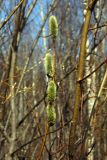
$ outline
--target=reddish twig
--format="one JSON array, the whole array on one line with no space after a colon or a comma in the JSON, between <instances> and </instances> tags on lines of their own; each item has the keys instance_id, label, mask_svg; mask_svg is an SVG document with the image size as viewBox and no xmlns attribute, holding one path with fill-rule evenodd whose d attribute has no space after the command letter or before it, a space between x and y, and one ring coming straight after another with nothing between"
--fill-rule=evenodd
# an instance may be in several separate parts
<instances>
[{"instance_id":1,"label":"reddish twig","mask_svg":"<svg viewBox=\"0 0 107 160\"><path fill-rule=\"evenodd\" d=\"M100 68L106 63L107 63L107 59L105 60L97 67L89 74L77 82L80 82L88 78Z\"/></svg>"},{"instance_id":2,"label":"reddish twig","mask_svg":"<svg viewBox=\"0 0 107 160\"><path fill-rule=\"evenodd\" d=\"M38 155L39 159L38 157L37 160L41 160L41 158L44 148L46 140L47 135L49 130L49 126L47 124L46 129L43 141L42 140L42 144L39 156Z\"/></svg>"}]
</instances>

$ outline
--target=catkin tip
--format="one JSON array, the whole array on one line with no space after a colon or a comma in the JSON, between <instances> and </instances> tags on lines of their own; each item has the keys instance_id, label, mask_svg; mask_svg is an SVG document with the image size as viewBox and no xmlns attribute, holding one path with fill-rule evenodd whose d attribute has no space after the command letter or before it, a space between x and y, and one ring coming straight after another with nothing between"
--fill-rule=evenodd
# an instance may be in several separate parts
<instances>
[{"instance_id":1,"label":"catkin tip","mask_svg":"<svg viewBox=\"0 0 107 160\"><path fill-rule=\"evenodd\" d=\"M56 40L56 38L58 34L58 24L57 20L55 16L50 16L49 21L49 26L50 34L54 40L55 38Z\"/></svg>"}]
</instances>

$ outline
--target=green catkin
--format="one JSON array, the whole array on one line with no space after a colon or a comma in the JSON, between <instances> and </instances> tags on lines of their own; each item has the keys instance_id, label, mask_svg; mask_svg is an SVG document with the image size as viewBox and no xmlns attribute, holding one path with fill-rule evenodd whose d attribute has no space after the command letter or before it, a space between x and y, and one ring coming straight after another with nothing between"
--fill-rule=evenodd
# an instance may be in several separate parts
<instances>
[{"instance_id":1,"label":"green catkin","mask_svg":"<svg viewBox=\"0 0 107 160\"><path fill-rule=\"evenodd\" d=\"M51 54L50 53L49 51L48 53L46 53L44 60L45 73L51 77L53 77L54 73L54 68L53 65L54 67L53 62L53 58Z\"/></svg>"},{"instance_id":2,"label":"green catkin","mask_svg":"<svg viewBox=\"0 0 107 160\"><path fill-rule=\"evenodd\" d=\"M53 126L55 124L56 118L56 114L54 106L48 105L46 109L47 109L47 117L49 126Z\"/></svg>"},{"instance_id":3,"label":"green catkin","mask_svg":"<svg viewBox=\"0 0 107 160\"><path fill-rule=\"evenodd\" d=\"M44 60L44 62L45 72L49 79L48 80L47 95L48 105L46 109L47 109L47 116L49 127L53 126L55 124L56 118L56 114L55 109L53 105L55 101L56 97L56 84L54 80L55 78L55 56L51 55L49 51L48 53L46 53ZM58 24L57 20L55 16L50 16L49 21L49 28L51 37L53 41L54 43L55 41L55 40L58 34Z\"/></svg>"},{"instance_id":4,"label":"green catkin","mask_svg":"<svg viewBox=\"0 0 107 160\"><path fill-rule=\"evenodd\" d=\"M50 16L49 21L49 26L50 34L54 40L55 38L56 40L56 38L58 34L58 24L57 20L55 16Z\"/></svg>"},{"instance_id":5,"label":"green catkin","mask_svg":"<svg viewBox=\"0 0 107 160\"><path fill-rule=\"evenodd\" d=\"M47 97L49 102L53 102L56 98L56 85L54 81L52 79L48 84L47 93Z\"/></svg>"}]
</instances>

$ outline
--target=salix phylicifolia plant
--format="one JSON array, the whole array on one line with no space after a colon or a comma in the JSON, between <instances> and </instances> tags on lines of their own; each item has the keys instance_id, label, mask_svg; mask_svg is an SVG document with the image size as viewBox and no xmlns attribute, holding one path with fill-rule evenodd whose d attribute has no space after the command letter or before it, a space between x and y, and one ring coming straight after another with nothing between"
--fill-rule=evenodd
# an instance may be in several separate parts
<instances>
[{"instance_id":1,"label":"salix phylicifolia plant","mask_svg":"<svg viewBox=\"0 0 107 160\"><path fill-rule=\"evenodd\" d=\"M44 62L44 66L46 75L48 78L47 96L48 103L47 106L46 111L47 109L47 117L49 126L53 126L55 124L56 118L56 114L54 106L55 106L56 95L57 89L55 81L55 62L54 62L55 60L53 54L49 53L51 52L49 50L45 55ZM50 35L52 39L53 42L54 40L54 43L56 39L58 34L58 24L57 20L55 16L50 16L49 21L49 27Z\"/></svg>"}]
</instances>

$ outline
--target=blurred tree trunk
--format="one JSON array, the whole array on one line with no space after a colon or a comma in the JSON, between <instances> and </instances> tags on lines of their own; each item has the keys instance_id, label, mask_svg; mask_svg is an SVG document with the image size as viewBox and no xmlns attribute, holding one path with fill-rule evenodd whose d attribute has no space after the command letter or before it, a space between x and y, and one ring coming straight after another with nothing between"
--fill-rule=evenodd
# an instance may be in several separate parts
<instances>
[{"instance_id":1,"label":"blurred tree trunk","mask_svg":"<svg viewBox=\"0 0 107 160\"><path fill-rule=\"evenodd\" d=\"M43 40L43 46L45 53L47 50L46 37L46 30L44 25L42 32ZM40 12L42 23L43 23L45 17L44 14L45 16L44 11L43 5L44 7L43 2L43 0L40 0Z\"/></svg>"},{"instance_id":2,"label":"blurred tree trunk","mask_svg":"<svg viewBox=\"0 0 107 160\"><path fill-rule=\"evenodd\" d=\"M95 96L96 90L96 73L95 73L93 74L91 75L93 76L88 77L86 81L87 85L87 93L88 97L86 98L88 98L87 102L87 106L86 111L88 108L88 118L89 120L92 110L96 97L95 98L96 94ZM88 75L95 69L95 56L88 55L90 52L90 42L88 38L87 37L86 50L86 55L87 53L86 62L86 66L85 70L87 76ZM91 123L91 131L88 132L87 143L86 141L87 145L86 143L87 148L87 152L89 152L91 149L91 147L94 141L93 126ZM84 16L86 16L87 9L86 11L86 9L88 5L88 1L84 0L84 8L85 6L84 12ZM92 152L88 155L87 159L90 160L94 160L93 149ZM92 65L92 61L93 59L93 63Z\"/></svg>"}]
</instances>

